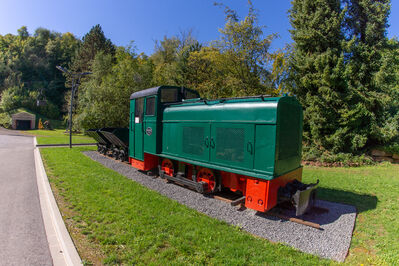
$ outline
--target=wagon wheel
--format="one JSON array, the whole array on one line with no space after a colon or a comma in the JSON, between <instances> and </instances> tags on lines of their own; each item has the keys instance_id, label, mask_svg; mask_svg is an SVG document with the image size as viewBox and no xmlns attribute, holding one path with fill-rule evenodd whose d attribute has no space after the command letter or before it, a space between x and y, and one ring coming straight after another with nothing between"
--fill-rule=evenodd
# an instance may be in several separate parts
<instances>
[{"instance_id":1,"label":"wagon wheel","mask_svg":"<svg viewBox=\"0 0 399 266\"><path fill-rule=\"evenodd\" d=\"M119 156L118 160L122 161L126 161L125 160L126 155L124 150L120 150L119 155Z\"/></svg>"},{"instance_id":2,"label":"wagon wheel","mask_svg":"<svg viewBox=\"0 0 399 266\"><path fill-rule=\"evenodd\" d=\"M124 156L124 151L123 150L119 150L117 154L117 158L116 159L120 161L123 161L123 159L125 155Z\"/></svg>"},{"instance_id":3,"label":"wagon wheel","mask_svg":"<svg viewBox=\"0 0 399 266\"><path fill-rule=\"evenodd\" d=\"M161 166L161 170L164 171L165 174L169 176L173 176L173 175L175 171L175 167L173 163L170 159L163 159Z\"/></svg>"},{"instance_id":4,"label":"wagon wheel","mask_svg":"<svg viewBox=\"0 0 399 266\"><path fill-rule=\"evenodd\" d=\"M213 171L207 168L200 168L202 169L198 171L196 180L199 184L199 182L205 182L207 185L207 189L206 187L205 193L211 193L216 191L217 185L216 177L213 172Z\"/></svg>"}]
</instances>

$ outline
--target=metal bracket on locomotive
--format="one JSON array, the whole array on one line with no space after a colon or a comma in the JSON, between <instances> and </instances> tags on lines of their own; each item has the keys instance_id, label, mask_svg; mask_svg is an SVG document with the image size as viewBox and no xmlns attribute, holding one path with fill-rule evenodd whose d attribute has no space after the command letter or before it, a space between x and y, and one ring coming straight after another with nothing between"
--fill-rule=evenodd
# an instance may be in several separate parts
<instances>
[{"instance_id":1,"label":"metal bracket on locomotive","mask_svg":"<svg viewBox=\"0 0 399 266\"><path fill-rule=\"evenodd\" d=\"M162 170L160 166L159 171L159 175L161 178L169 180L173 182L181 184L196 190L196 191L200 193L204 193L205 192L207 187L207 183L203 182L196 182L195 178L192 180L188 179L182 175L176 174L176 176L171 176L164 173L166 172Z\"/></svg>"},{"instance_id":2,"label":"metal bracket on locomotive","mask_svg":"<svg viewBox=\"0 0 399 266\"><path fill-rule=\"evenodd\" d=\"M278 194L278 198L279 202L284 202L288 201L292 203L296 210L296 216L300 216L304 214L313 207L316 199L316 190L319 183L319 179L315 184L305 184L297 180L293 180L295 181L289 183L285 186L279 188Z\"/></svg>"}]
</instances>

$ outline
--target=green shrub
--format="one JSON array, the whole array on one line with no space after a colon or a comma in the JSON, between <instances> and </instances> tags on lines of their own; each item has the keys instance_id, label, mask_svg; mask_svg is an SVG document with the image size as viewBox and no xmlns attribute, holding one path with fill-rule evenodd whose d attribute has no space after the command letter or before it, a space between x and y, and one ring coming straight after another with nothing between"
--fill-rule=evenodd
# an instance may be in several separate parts
<instances>
[{"instance_id":1,"label":"green shrub","mask_svg":"<svg viewBox=\"0 0 399 266\"><path fill-rule=\"evenodd\" d=\"M335 154L323 153L321 156L319 161L323 163L329 163L334 164L337 166L355 166L370 165L374 164L374 162L372 158L366 155L355 155L348 153L341 153Z\"/></svg>"},{"instance_id":2,"label":"green shrub","mask_svg":"<svg viewBox=\"0 0 399 266\"><path fill-rule=\"evenodd\" d=\"M12 124L12 120L9 114L7 113L0 113L0 127L9 128L11 128Z\"/></svg>"},{"instance_id":3,"label":"green shrub","mask_svg":"<svg viewBox=\"0 0 399 266\"><path fill-rule=\"evenodd\" d=\"M384 147L379 147L379 149L382 149L384 151L396 154L399 154L399 143L393 143L389 145Z\"/></svg>"},{"instance_id":4,"label":"green shrub","mask_svg":"<svg viewBox=\"0 0 399 266\"><path fill-rule=\"evenodd\" d=\"M339 153L335 154L321 149L318 149L313 146L308 146L304 145L303 150L302 159L305 161L319 162L319 163L328 165L329 166L352 166L371 165L375 163L372 158L366 155L356 155L349 153ZM398 147L399 149L399 144Z\"/></svg>"}]
</instances>

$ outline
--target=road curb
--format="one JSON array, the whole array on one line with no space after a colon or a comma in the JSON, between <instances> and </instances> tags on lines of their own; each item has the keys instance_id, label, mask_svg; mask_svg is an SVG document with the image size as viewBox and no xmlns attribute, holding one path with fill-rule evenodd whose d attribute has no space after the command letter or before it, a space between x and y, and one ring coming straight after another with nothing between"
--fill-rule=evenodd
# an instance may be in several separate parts
<instances>
[{"instance_id":1,"label":"road curb","mask_svg":"<svg viewBox=\"0 0 399 266\"><path fill-rule=\"evenodd\" d=\"M37 143L36 137L34 137L34 143L35 147L34 152L37 182L39 193L40 202L45 229L54 266L63 265L73 266L76 265L83 265L73 242L66 227L59 210L53 194L44 168L39 149L40 148L36 147Z\"/></svg>"}]
</instances>

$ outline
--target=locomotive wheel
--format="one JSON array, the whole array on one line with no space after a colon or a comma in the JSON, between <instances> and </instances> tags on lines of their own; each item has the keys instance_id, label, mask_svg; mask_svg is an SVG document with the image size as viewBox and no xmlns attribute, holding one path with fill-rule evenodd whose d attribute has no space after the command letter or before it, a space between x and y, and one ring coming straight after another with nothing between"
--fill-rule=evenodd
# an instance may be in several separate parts
<instances>
[{"instance_id":1,"label":"locomotive wheel","mask_svg":"<svg viewBox=\"0 0 399 266\"><path fill-rule=\"evenodd\" d=\"M215 191L217 187L217 180L212 170L211 170L207 168L200 168L202 169L198 171L196 181L199 182L203 182L207 183L207 188L205 191L205 193L210 193L215 192Z\"/></svg>"},{"instance_id":2,"label":"locomotive wheel","mask_svg":"<svg viewBox=\"0 0 399 266\"><path fill-rule=\"evenodd\" d=\"M103 146L101 150L101 153L104 155L106 155L108 150L107 147Z\"/></svg>"},{"instance_id":3,"label":"locomotive wheel","mask_svg":"<svg viewBox=\"0 0 399 266\"><path fill-rule=\"evenodd\" d=\"M173 176L173 175L175 171L174 169L175 169L174 165L172 161L168 159L164 159L162 162L161 166L161 170L164 171L165 174L169 176Z\"/></svg>"}]
</instances>

